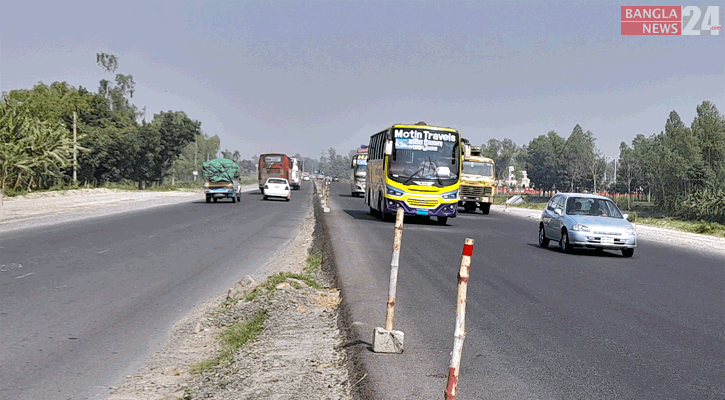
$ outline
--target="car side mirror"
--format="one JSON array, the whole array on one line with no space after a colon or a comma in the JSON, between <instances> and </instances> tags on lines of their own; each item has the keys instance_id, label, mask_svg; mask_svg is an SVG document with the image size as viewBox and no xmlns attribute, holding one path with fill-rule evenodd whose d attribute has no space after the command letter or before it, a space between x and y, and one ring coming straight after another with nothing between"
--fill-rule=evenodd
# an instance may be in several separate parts
<instances>
[{"instance_id":1,"label":"car side mirror","mask_svg":"<svg viewBox=\"0 0 725 400\"><path fill-rule=\"evenodd\" d=\"M629 220L629 214L624 214L622 215L623 219L628 220Z\"/></svg>"},{"instance_id":2,"label":"car side mirror","mask_svg":"<svg viewBox=\"0 0 725 400\"><path fill-rule=\"evenodd\" d=\"M560 216L562 215L562 210L558 208L554 210L555 213Z\"/></svg>"},{"instance_id":3,"label":"car side mirror","mask_svg":"<svg viewBox=\"0 0 725 400\"><path fill-rule=\"evenodd\" d=\"M389 156L392 155L393 151L393 144L392 140L386 140L385 143L384 153Z\"/></svg>"}]
</instances>

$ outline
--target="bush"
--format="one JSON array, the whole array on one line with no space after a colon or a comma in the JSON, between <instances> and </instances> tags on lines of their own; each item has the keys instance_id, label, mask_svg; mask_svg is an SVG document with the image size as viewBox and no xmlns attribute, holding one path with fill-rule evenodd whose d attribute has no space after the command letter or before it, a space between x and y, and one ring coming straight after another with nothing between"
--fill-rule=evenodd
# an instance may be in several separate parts
<instances>
[{"instance_id":1,"label":"bush","mask_svg":"<svg viewBox=\"0 0 725 400\"><path fill-rule=\"evenodd\" d=\"M627 218L629 222L633 222L634 223L637 219L638 215L636 211L632 211L628 212L628 218Z\"/></svg>"}]
</instances>

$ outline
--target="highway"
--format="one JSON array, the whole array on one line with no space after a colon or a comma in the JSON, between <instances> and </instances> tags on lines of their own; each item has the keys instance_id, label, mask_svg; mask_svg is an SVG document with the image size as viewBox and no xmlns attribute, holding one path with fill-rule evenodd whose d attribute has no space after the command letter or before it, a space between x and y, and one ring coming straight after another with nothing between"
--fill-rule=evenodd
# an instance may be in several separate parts
<instances>
[{"instance_id":1,"label":"highway","mask_svg":"<svg viewBox=\"0 0 725 400\"><path fill-rule=\"evenodd\" d=\"M352 344L357 350L352 361L364 365L367 373L360 383L374 399L426 399L443 398L453 342L457 276L465 237L475 239L468 291L465 340L459 380L458 399L575 399L687 399L725 399L725 258L641 239L633 258L624 259L619 252L576 251L565 255L553 247L544 250L537 245L537 221L494 210L487 216L461 213L446 226L437 226L434 221L406 219L403 233L395 312L395 329L405 332L405 351L401 354L373 354L369 349L374 326L384 327L394 225L371 218L363 199L351 197L347 183L331 184L330 213L325 214L352 329Z\"/></svg>"},{"instance_id":2,"label":"highway","mask_svg":"<svg viewBox=\"0 0 725 400\"><path fill-rule=\"evenodd\" d=\"M0 350L0 399L105 399L109 394L109 386L118 386L126 375L134 374L152 353L162 348L174 323L198 304L220 294L246 275L266 275L270 266L265 264L275 252L293 238L301 221L307 216L311 205L311 185L307 184L293 194L292 201L262 201L259 191L243 193L241 203L222 202L206 204L202 193L192 202L44 227L0 233Z\"/></svg>"}]
</instances>

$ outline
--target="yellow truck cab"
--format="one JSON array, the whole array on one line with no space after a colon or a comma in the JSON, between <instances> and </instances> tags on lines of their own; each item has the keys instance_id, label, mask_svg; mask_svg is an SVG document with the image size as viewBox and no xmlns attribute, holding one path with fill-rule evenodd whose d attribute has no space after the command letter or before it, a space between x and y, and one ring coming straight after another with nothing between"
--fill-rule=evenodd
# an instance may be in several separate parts
<instances>
[{"instance_id":1,"label":"yellow truck cab","mask_svg":"<svg viewBox=\"0 0 725 400\"><path fill-rule=\"evenodd\" d=\"M481 156L481 146L471 146L467 139L463 139L463 158L459 197L458 205L468 212L474 212L479 208L485 216L489 213L490 207L493 202L495 190L495 170L494 161L487 157Z\"/></svg>"}]
</instances>

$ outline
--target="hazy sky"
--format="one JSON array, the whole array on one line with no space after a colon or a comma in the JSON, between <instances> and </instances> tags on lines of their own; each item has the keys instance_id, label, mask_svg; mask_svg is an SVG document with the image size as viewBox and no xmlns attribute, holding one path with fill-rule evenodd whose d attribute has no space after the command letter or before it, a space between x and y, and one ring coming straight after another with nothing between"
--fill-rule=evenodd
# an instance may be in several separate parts
<instances>
[{"instance_id":1,"label":"hazy sky","mask_svg":"<svg viewBox=\"0 0 725 400\"><path fill-rule=\"evenodd\" d=\"M4 5L0 17L0 91L31 88L35 83L60 81L97 91L99 79L111 79L95 62L98 51L118 56L118 73L132 74L137 84L132 103L147 110L147 119L159 111L182 110L201 123L206 134L220 136L222 149L239 150L245 159L262 152L275 151L319 157L321 150L333 147L343 154L369 140L370 135L394 123L413 123L423 120L429 124L456 128L475 145L493 138L510 138L520 145L552 130L567 138L576 123L595 134L598 146L611 158L618 155L618 145L640 133L648 135L662 130L670 111L676 110L688 126L694 117L696 105L708 99L725 113L725 36L620 36L620 3L584 1L483 2L479 1L156 1L139 2L13 1ZM692 5L667 2L635 1L636 5Z\"/></svg>"}]
</instances>

